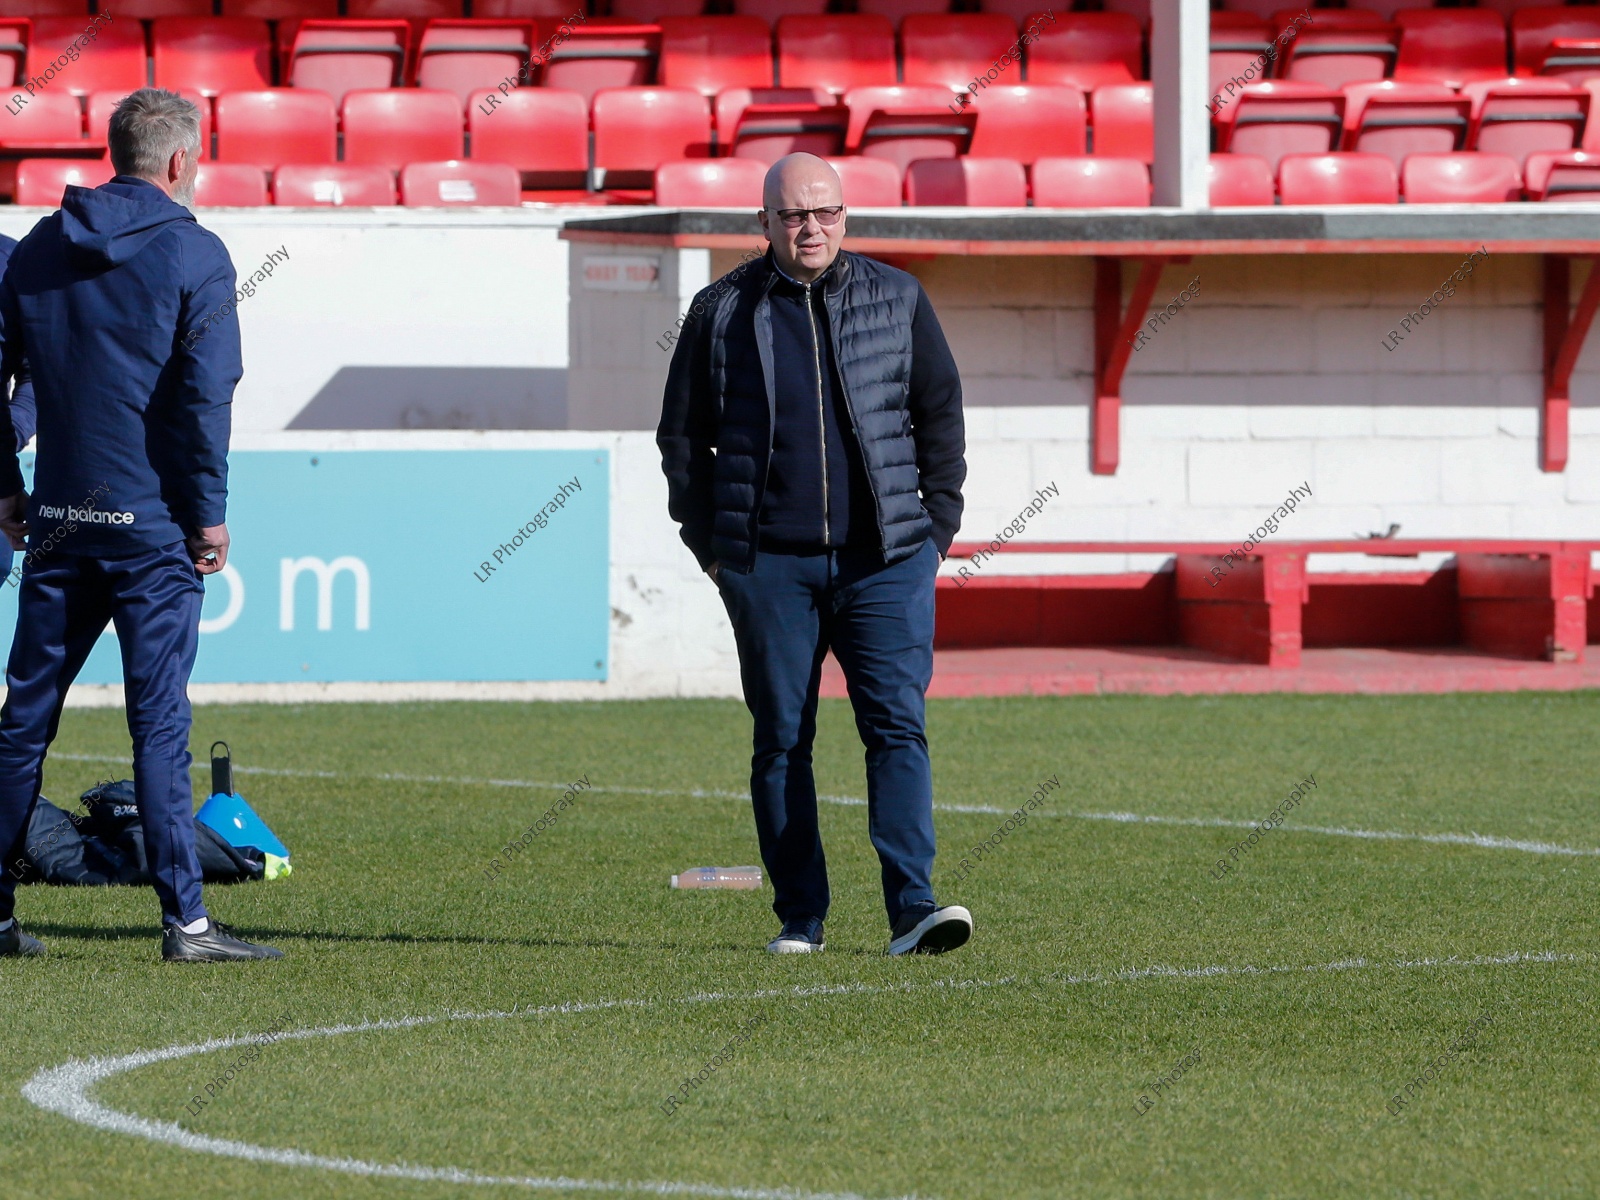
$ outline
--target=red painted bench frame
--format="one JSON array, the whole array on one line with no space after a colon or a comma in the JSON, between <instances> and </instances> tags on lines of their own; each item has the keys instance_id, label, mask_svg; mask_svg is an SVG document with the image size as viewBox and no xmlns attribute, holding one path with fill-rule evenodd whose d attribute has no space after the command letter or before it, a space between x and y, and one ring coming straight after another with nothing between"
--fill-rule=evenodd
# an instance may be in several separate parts
<instances>
[{"instance_id":1,"label":"red painted bench frame","mask_svg":"<svg viewBox=\"0 0 1600 1200\"><path fill-rule=\"evenodd\" d=\"M1307 559L1311 553L1353 553L1390 558L1429 553L1453 553L1461 644L1484 654L1581 663L1588 638L1588 605L1597 581L1589 563L1600 542L1454 539L1360 540L1261 544L1231 566L1222 559L1235 548L1221 543L1132 542L1007 542L1000 552L1040 554L1165 554L1173 557L1178 640L1185 645L1276 668L1299 667L1303 642L1303 616L1312 583L1355 587L1425 582L1437 572L1307 574ZM1144 587L1160 573L1131 572L1120 575L1084 575L939 577L936 591L948 609L957 591L1008 592L1007 600L1030 589L1093 589L1111 592ZM986 548L981 543L958 543L950 548L952 562Z\"/></svg>"}]
</instances>

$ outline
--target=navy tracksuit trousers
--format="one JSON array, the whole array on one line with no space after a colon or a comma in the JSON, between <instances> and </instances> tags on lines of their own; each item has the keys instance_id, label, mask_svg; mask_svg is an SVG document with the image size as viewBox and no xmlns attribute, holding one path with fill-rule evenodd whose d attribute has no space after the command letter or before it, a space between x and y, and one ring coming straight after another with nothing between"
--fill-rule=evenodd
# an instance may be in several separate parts
<instances>
[{"instance_id":1,"label":"navy tracksuit trousers","mask_svg":"<svg viewBox=\"0 0 1600 1200\"><path fill-rule=\"evenodd\" d=\"M892 926L904 909L932 905L931 872L935 855L931 765L925 733L925 693L933 675L934 591L939 554L931 539L909 558L886 567L877 556L846 549L804 554L758 552L750 574L721 570L717 581L735 633L745 699L755 721L751 784L761 854L775 890L774 910L781 920L827 916L830 895L819 829L812 756L822 661L830 647L844 673L866 759L869 834L879 856L887 915Z\"/></svg>"},{"instance_id":2,"label":"navy tracksuit trousers","mask_svg":"<svg viewBox=\"0 0 1600 1200\"><path fill-rule=\"evenodd\" d=\"M206 915L196 850L188 743L192 716L186 690L196 654L203 586L182 541L121 559L57 554L27 565L21 579L17 628L7 668L8 695L0 715L0 841L7 865L23 853L27 825L40 788L45 754L56 733L66 693L108 622L114 623L122 651L128 726L133 739L135 788L149 867L165 921L186 924ZM0 872L0 921L12 917L16 880L10 871Z\"/></svg>"}]
</instances>

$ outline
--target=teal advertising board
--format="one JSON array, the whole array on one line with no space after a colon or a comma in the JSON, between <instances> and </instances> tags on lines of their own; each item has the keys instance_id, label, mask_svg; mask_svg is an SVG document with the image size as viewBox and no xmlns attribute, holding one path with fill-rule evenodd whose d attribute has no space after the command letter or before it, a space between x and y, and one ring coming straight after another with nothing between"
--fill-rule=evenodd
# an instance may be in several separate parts
<instances>
[{"instance_id":1,"label":"teal advertising board","mask_svg":"<svg viewBox=\"0 0 1600 1200\"><path fill-rule=\"evenodd\" d=\"M195 683L375 681L510 681L605 680L608 665L609 457L605 449L444 451L440 450L236 451L231 454L228 525L232 541L227 570L207 578ZM110 630L99 641L78 680L85 683L121 683L120 654ZM0 586L0 627L7 647L15 624L17 588ZM32 482L32 454L23 456L24 476Z\"/></svg>"}]
</instances>

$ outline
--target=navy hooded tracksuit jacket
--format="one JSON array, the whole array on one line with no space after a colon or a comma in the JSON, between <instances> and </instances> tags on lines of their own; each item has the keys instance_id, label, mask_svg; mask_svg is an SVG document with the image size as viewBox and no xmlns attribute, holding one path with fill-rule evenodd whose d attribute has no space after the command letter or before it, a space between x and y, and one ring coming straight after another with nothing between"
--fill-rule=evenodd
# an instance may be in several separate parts
<instances>
[{"instance_id":1,"label":"navy hooded tracksuit jacket","mask_svg":"<svg viewBox=\"0 0 1600 1200\"><path fill-rule=\"evenodd\" d=\"M36 425L35 401L31 382L24 369L17 377L15 387L10 398L10 413L14 431L16 448L20 452L33 437ZM0 234L0 274L2 274L12 252L18 244L17 240Z\"/></svg>"},{"instance_id":2,"label":"navy hooded tracksuit jacket","mask_svg":"<svg viewBox=\"0 0 1600 1200\"><path fill-rule=\"evenodd\" d=\"M108 621L114 622L121 645L136 789L151 872L166 920L186 923L205 915L194 848L186 686L195 655L202 586L183 539L224 521L232 393L243 372L237 319L213 319L198 339L191 334L235 300L235 272L222 242L152 183L120 175L96 190L68 187L61 211L41 221L14 250L0 286L0 375L14 379L26 361L36 396L38 440L17 626L7 671L8 696L0 718L0 845L9 868L18 852L66 691ZM22 489L9 405L0 402L0 497ZM0 873L0 921L11 915L15 874Z\"/></svg>"}]
</instances>

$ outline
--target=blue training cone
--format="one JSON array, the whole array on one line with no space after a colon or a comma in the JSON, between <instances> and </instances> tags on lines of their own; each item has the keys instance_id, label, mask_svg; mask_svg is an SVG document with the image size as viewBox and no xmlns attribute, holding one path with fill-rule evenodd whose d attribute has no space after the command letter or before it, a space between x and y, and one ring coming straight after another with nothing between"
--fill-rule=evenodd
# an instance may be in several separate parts
<instances>
[{"instance_id":1,"label":"blue training cone","mask_svg":"<svg viewBox=\"0 0 1600 1200\"><path fill-rule=\"evenodd\" d=\"M242 797L232 790L231 753L225 743L217 742L212 747L213 793L196 814L196 819L209 827L236 849L253 848L265 855L269 866L277 868L268 872L269 879L289 873L289 851ZM215 752L218 745L223 746L224 754L218 757Z\"/></svg>"}]
</instances>

